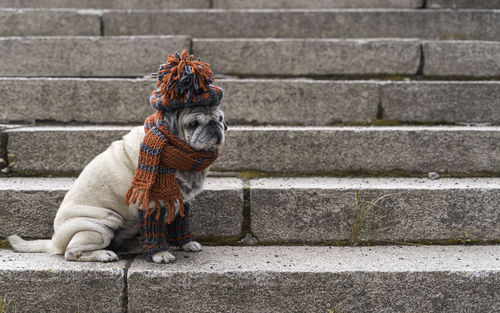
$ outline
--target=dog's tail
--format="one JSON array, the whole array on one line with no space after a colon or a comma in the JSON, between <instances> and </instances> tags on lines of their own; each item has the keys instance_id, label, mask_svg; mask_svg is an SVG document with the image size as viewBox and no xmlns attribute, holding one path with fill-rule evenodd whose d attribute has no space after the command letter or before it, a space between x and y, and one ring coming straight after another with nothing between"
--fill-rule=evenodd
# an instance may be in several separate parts
<instances>
[{"instance_id":1,"label":"dog's tail","mask_svg":"<svg viewBox=\"0 0 500 313\"><path fill-rule=\"evenodd\" d=\"M22 252L45 253L49 253L56 254L57 250L50 239L46 240L39 240L27 241L17 235L10 235L7 239L15 251Z\"/></svg>"}]
</instances>

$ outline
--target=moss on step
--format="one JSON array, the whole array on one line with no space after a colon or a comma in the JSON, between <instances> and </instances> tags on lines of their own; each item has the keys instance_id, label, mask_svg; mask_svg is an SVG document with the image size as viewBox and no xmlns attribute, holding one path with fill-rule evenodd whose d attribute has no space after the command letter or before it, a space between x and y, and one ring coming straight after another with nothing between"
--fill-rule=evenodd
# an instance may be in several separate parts
<instances>
[{"instance_id":1,"label":"moss on step","mask_svg":"<svg viewBox=\"0 0 500 313\"><path fill-rule=\"evenodd\" d=\"M12 248L7 240L0 239L0 249L12 249Z\"/></svg>"}]
</instances>

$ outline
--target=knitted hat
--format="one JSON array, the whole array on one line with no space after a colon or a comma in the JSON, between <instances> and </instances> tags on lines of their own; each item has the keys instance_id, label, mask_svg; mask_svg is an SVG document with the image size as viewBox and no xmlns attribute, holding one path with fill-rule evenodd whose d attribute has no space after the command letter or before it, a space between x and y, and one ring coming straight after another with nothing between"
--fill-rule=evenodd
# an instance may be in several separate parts
<instances>
[{"instance_id":1,"label":"knitted hat","mask_svg":"<svg viewBox=\"0 0 500 313\"><path fill-rule=\"evenodd\" d=\"M221 87L212 85L214 77L209 64L201 61L201 59L195 60L193 55L189 55L185 48L180 55L176 53L168 56L166 63L161 65L157 73L151 74L157 77L157 88L152 94L150 98L150 105L158 111L172 111L177 109L186 107L209 106L218 106L223 96L223 91Z\"/></svg>"}]
</instances>

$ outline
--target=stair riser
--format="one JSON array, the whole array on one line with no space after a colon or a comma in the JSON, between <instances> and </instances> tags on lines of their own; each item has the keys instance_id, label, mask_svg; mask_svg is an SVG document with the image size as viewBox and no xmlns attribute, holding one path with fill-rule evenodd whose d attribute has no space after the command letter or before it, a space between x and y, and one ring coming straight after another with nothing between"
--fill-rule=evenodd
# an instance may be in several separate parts
<instances>
[{"instance_id":1,"label":"stair riser","mask_svg":"<svg viewBox=\"0 0 500 313\"><path fill-rule=\"evenodd\" d=\"M497 172L500 167L500 153L498 143L500 139L500 132L495 127L478 130L472 128L422 128L242 128L235 127L226 132L226 142L212 170L254 170L284 173L320 173L340 171L391 171L426 172L431 171L461 173L474 172ZM67 172L78 172L97 155L106 149L112 141L119 139L131 129L126 127L114 128L85 127L77 131L61 128L54 131L49 127L28 131L24 129L14 129L5 131L8 136L8 152L14 154L18 171Z\"/></svg>"},{"instance_id":2,"label":"stair riser","mask_svg":"<svg viewBox=\"0 0 500 313\"><path fill-rule=\"evenodd\" d=\"M164 62L168 54L190 48L190 40L186 37L159 36L152 37L144 36L135 38L121 37L50 37L4 38L0 39L0 53L3 57L0 61L0 76L82 76L143 76L152 72L156 72L160 64Z\"/></svg>"},{"instance_id":3,"label":"stair riser","mask_svg":"<svg viewBox=\"0 0 500 313\"><path fill-rule=\"evenodd\" d=\"M0 9L0 36L101 36L101 19L100 15L93 13L85 13L73 11L54 11L46 10L42 11L24 10L4 10Z\"/></svg>"},{"instance_id":4,"label":"stair riser","mask_svg":"<svg viewBox=\"0 0 500 313\"><path fill-rule=\"evenodd\" d=\"M443 121L453 123L500 123L500 112L497 108L497 100L500 96L500 82L393 82L286 80L247 80L217 79L215 83L224 89L224 97L221 108L225 113L225 119L231 125L244 124L305 125L319 126L352 122L368 122L377 118L378 104L382 110L382 118L396 121L427 122ZM149 94L156 88L154 80L104 79L13 79L5 78L0 80L0 88L3 92L3 96L0 100L0 122L80 122L97 124L102 123L143 123L145 118L153 112L148 103Z\"/></svg>"},{"instance_id":5,"label":"stair riser","mask_svg":"<svg viewBox=\"0 0 500 313\"><path fill-rule=\"evenodd\" d=\"M462 8L483 9L500 9L500 2L496 1L488 0L427 0L427 8Z\"/></svg>"},{"instance_id":6,"label":"stair riser","mask_svg":"<svg viewBox=\"0 0 500 313\"><path fill-rule=\"evenodd\" d=\"M439 243L494 242L500 240L500 226L497 217L500 183L497 179L443 179L436 181L409 179L360 179L310 178L298 179L250 180L250 198L248 203L251 223L249 230L262 242L279 244L294 243L328 243L332 245L343 245L347 243ZM52 179L24 178L17 183L0 182L4 187L0 188L0 222L2 226L0 237L6 237L13 234L34 238L50 238L53 231L52 226L55 214L65 194L71 185L71 179ZM236 237L240 235L243 218L243 188L240 181L230 178L211 178L205 190L193 203L192 228L199 239L214 236ZM360 202L368 203L386 195L367 216L365 222L356 223L355 192ZM36 189L23 186L20 181L35 185ZM357 223L359 227L353 232L352 226ZM224 189L216 188L221 184L227 185ZM368 207L362 206L362 212Z\"/></svg>"},{"instance_id":7,"label":"stair riser","mask_svg":"<svg viewBox=\"0 0 500 313\"><path fill-rule=\"evenodd\" d=\"M143 10L148 9L170 9L193 8L197 8L201 9L210 7L210 0L88 0L84 1L74 0L2 0L0 6L14 8L64 8L97 9L139 9Z\"/></svg>"},{"instance_id":8,"label":"stair riser","mask_svg":"<svg viewBox=\"0 0 500 313\"><path fill-rule=\"evenodd\" d=\"M423 0L342 0L311 0L307 1L297 0L255 0L251 1L245 0L214 0L214 8L224 9L225 8L238 9L267 8L271 9L290 8L421 8Z\"/></svg>"},{"instance_id":9,"label":"stair riser","mask_svg":"<svg viewBox=\"0 0 500 313\"><path fill-rule=\"evenodd\" d=\"M373 179L361 179L351 183L352 187L339 190L337 179L319 178L317 179L277 179L251 182L251 228L254 235L262 242L383 242L389 243L438 241L460 243L468 240L477 241L487 240L492 241L500 239L500 222L497 218L500 200L500 181L494 180L476 187L467 187L473 180L457 180L457 184L444 178L439 181L403 179L405 187L391 179L382 179L383 184ZM371 211L367 211L369 203L385 196ZM302 187L296 181L309 181L309 187ZM363 222L356 220L364 213L368 214ZM355 193L360 203L357 209ZM354 224L358 227L353 230Z\"/></svg>"},{"instance_id":10,"label":"stair riser","mask_svg":"<svg viewBox=\"0 0 500 313\"><path fill-rule=\"evenodd\" d=\"M341 75L356 77L374 77L390 75L418 75L422 69L424 75L432 77L491 78L500 76L500 44L492 42L429 41L423 43L423 57L421 61L421 42L416 40L379 39L363 40L347 40L325 39L314 40L300 39L195 39L191 40L187 37L153 36L134 37L30 37L26 38L10 37L0 38L0 54L7 56L0 61L0 76L29 76L128 77L142 77L155 71L169 53L192 47L192 52L211 64L214 71L219 74L232 74L244 76L304 76L335 77ZM31 58L35 54L45 61L40 63L38 58ZM134 62L130 63L130 55L134 55Z\"/></svg>"},{"instance_id":11,"label":"stair riser","mask_svg":"<svg viewBox=\"0 0 500 313\"><path fill-rule=\"evenodd\" d=\"M361 10L343 11L335 10L325 11L317 10L287 11L229 11L206 10L177 12L168 11L130 12L103 12L104 29L105 35L180 34L203 38L254 38L261 37L284 38L404 38L488 40L498 40L500 35L497 30L500 19L500 13L484 11L410 10ZM186 20L192 21L186 24Z\"/></svg>"},{"instance_id":12,"label":"stair riser","mask_svg":"<svg viewBox=\"0 0 500 313\"><path fill-rule=\"evenodd\" d=\"M30 238L50 238L53 233L53 221L60 204L72 184L72 180L66 179L58 180L47 187L52 182L49 178L45 183L42 179L29 179L31 185L37 185L36 189L25 189L18 183L12 182L10 186L0 188L0 223L2 227L0 231L0 237L5 237L14 234ZM220 180L211 178L205 191L194 200L190 224L197 237L201 238L214 236L237 237L241 232L241 227L243 219L243 189L240 181L235 179L225 179L224 184L230 184L231 188L221 188L216 185L222 184ZM9 181L4 181L5 185Z\"/></svg>"},{"instance_id":13,"label":"stair riser","mask_svg":"<svg viewBox=\"0 0 500 313\"><path fill-rule=\"evenodd\" d=\"M178 259L174 264L162 265L147 263L141 255L132 261L106 264L63 261L63 257L44 254L22 254L0 250L0 292L15 302L19 312L41 312L49 310L59 312L121 312L157 312L159 307L164 312L274 312L327 312L335 309L347 312L434 312L438 313L494 312L499 305L500 276L498 270L498 247L382 247L364 248L298 247L206 247L202 253L172 252Z\"/></svg>"},{"instance_id":14,"label":"stair riser","mask_svg":"<svg viewBox=\"0 0 500 313\"><path fill-rule=\"evenodd\" d=\"M205 60L210 60L211 66L216 73L224 73L242 75L278 75L291 76L312 75L316 76L329 75L373 75L392 74L413 75L417 74L420 62L420 43L415 40L288 40L260 39L256 40L234 39L223 40L193 39L193 54L203 56Z\"/></svg>"},{"instance_id":15,"label":"stair riser","mask_svg":"<svg viewBox=\"0 0 500 313\"><path fill-rule=\"evenodd\" d=\"M424 43L423 50L425 58L424 75L433 76L488 77L500 76L500 43L496 42L455 42L430 42Z\"/></svg>"}]
</instances>

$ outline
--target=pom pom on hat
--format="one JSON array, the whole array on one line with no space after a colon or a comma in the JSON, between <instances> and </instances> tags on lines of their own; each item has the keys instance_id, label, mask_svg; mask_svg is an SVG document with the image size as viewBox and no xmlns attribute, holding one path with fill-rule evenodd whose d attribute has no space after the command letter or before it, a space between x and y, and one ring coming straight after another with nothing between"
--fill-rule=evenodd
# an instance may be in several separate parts
<instances>
[{"instance_id":1,"label":"pom pom on hat","mask_svg":"<svg viewBox=\"0 0 500 313\"><path fill-rule=\"evenodd\" d=\"M150 103L153 108L160 111L172 111L180 108L202 106L218 106L223 96L223 92L222 88L212 85L214 77L209 64L200 60L194 60L194 55L189 55L185 48L180 55L176 53L168 56L166 63L161 65L157 73L152 74L157 77L157 88L152 94L150 98Z\"/></svg>"}]
</instances>

